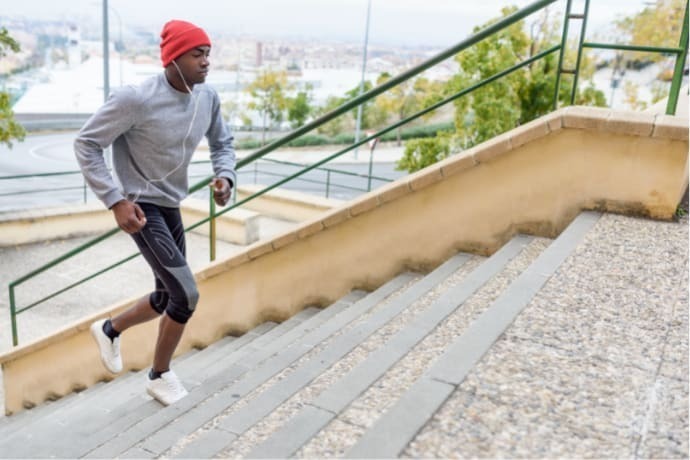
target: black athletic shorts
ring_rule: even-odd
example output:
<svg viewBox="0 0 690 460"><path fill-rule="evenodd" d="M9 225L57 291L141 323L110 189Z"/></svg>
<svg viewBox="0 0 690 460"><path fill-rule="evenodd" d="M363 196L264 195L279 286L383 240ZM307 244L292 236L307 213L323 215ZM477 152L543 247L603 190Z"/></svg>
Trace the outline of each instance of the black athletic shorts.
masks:
<svg viewBox="0 0 690 460"><path fill-rule="evenodd" d="M150 296L150 303L154 310L160 313L166 312L169 317L178 323L186 323L191 316L197 304L199 296L195 280L185 257L186 250L184 229L179 208L171 208L145 203L138 203L144 212L147 222L143 229L132 236L144 257L153 271L155 279L155 290Z"/></svg>

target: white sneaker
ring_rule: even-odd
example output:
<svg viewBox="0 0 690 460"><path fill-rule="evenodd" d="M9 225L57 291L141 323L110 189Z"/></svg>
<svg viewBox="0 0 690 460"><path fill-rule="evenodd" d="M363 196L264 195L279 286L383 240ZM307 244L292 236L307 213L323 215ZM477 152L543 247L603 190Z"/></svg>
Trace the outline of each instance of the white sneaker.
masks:
<svg viewBox="0 0 690 460"><path fill-rule="evenodd" d="M103 330L103 325L106 321L106 319L102 319L91 324L90 331L99 348L101 360L106 369L115 374L120 373L123 366L120 351L120 338L118 337L112 340L107 336Z"/></svg>
<svg viewBox="0 0 690 460"><path fill-rule="evenodd" d="M175 373L171 369L170 371L163 373L160 378L151 380L147 374L147 393L154 398L166 406L174 403L186 396L188 393Z"/></svg>

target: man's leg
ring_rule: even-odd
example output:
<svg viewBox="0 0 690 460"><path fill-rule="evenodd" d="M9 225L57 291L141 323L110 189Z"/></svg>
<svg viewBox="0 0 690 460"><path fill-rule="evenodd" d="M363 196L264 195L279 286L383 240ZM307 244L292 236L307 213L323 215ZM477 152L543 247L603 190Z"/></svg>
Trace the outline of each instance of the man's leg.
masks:
<svg viewBox="0 0 690 460"><path fill-rule="evenodd" d="M158 317L163 313L168 302L168 296L165 286L158 276L158 257L148 245L142 235L146 227L132 236L141 253L152 268L155 279L155 290L152 294L136 301L134 305L124 312L111 319L105 319L94 322L91 326L91 334L98 345L102 363L109 371L116 374L122 371L122 360L120 352L120 333L133 326ZM155 207L146 206L147 226L159 228L164 228L166 224L163 214Z"/></svg>
<svg viewBox="0 0 690 460"><path fill-rule="evenodd" d="M150 395L165 405L170 404L184 397L187 393L179 379L170 368L170 362L184 330L186 323L192 315L198 300L198 293L193 274L186 261L184 231L179 210L168 208L157 208L164 220L164 226L158 221L153 223L148 219L147 226L139 233L156 260L148 260L165 289L166 304L164 313L161 317L152 368L148 376L147 391ZM158 304L153 307L158 310Z"/></svg>
<svg viewBox="0 0 690 460"><path fill-rule="evenodd" d="M148 295L138 300L133 306L124 312L114 317L111 321L112 328L119 333L121 333L131 327L151 320L160 316L160 313L152 308L149 295Z"/></svg>
<svg viewBox="0 0 690 460"><path fill-rule="evenodd" d="M111 373L118 373L122 371L122 360L120 352L120 333L133 326L150 320L160 316L160 313L153 309L149 295L140 299L129 309L112 319L105 319L94 322L91 326L91 333L98 345L102 363Z"/></svg>
<svg viewBox="0 0 690 460"><path fill-rule="evenodd" d="M160 321L158 338L157 340L152 368L154 372L162 374L170 370L170 363L175 350L181 338L185 327L185 323L179 323L170 318L167 314L163 314Z"/></svg>

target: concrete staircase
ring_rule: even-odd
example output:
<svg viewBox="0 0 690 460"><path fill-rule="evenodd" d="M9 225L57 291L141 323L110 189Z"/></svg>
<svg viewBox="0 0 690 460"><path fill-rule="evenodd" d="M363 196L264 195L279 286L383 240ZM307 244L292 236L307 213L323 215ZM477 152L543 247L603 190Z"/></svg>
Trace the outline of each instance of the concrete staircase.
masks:
<svg viewBox="0 0 690 460"><path fill-rule="evenodd" d="M241 337L230 337L177 358L173 366L191 393L175 405L164 408L144 394L144 369L0 421L0 457L117 458L202 458L364 457L387 458L400 456L422 431L434 428L431 421L500 337L581 242L600 217L598 213L583 213L554 241L519 234L489 258L458 253L429 274L403 273L371 293L354 291L324 310L309 308L281 324L265 323ZM420 449L418 456L433 456L434 449Z"/></svg>

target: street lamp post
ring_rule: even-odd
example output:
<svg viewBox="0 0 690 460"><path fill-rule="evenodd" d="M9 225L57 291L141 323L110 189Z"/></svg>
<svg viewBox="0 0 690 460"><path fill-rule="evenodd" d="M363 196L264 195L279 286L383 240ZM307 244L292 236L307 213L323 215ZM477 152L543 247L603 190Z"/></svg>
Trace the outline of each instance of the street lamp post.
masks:
<svg viewBox="0 0 690 460"><path fill-rule="evenodd" d="M368 40L370 19L371 0L368 0L365 35L363 50L363 58L362 71L360 83L359 94L360 96L364 91L364 85L367 55ZM361 125L362 111L362 104L358 105L355 135L355 144L359 142L359 138ZM358 147L356 147L354 151L354 158L357 159L358 151Z"/></svg>
<svg viewBox="0 0 690 460"><path fill-rule="evenodd" d="M103 68L104 76L103 74L104 82L104 102L106 101L110 93L109 70L109 42L108 19L108 0L102 0L103 32Z"/></svg>
<svg viewBox="0 0 690 460"><path fill-rule="evenodd" d="M118 52L119 60L119 85L122 86L123 84L123 64L122 53L123 49L122 28L122 22L121 17L117 10L112 7L108 7L115 15L118 20L118 43L119 45L116 50Z"/></svg>
<svg viewBox="0 0 690 460"><path fill-rule="evenodd" d="M119 59L119 85L122 86L123 82L123 68L122 49L123 45L122 32L122 20L120 15L116 9L108 5L108 0L102 0L103 14L103 48L104 70L104 101L108 97L110 89L109 56L109 12L112 11L118 20L118 41L120 48L118 51Z"/></svg>

